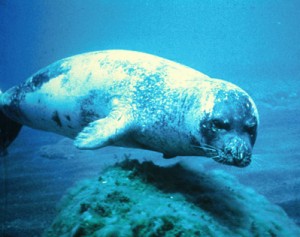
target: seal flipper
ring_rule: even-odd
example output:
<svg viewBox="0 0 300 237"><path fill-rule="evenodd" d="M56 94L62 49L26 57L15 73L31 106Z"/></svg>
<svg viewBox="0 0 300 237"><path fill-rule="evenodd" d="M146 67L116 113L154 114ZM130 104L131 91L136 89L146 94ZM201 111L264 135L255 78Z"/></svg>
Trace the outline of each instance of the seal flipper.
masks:
<svg viewBox="0 0 300 237"><path fill-rule="evenodd" d="M77 148L82 149L95 149L114 144L112 143L117 140L128 130L130 122L129 116L125 113L115 111L115 112L111 113L108 117L101 119L92 122L79 133L75 139L74 144Z"/></svg>
<svg viewBox="0 0 300 237"><path fill-rule="evenodd" d="M17 136L22 126L22 125L14 121L9 118L0 110L0 157L3 156L7 155L7 148L14 140Z"/></svg>

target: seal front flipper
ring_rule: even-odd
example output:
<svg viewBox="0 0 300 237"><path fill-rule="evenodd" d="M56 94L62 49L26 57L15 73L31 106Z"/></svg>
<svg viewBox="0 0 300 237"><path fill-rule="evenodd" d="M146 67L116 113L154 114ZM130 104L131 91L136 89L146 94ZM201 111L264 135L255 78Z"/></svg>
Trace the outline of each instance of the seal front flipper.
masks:
<svg viewBox="0 0 300 237"><path fill-rule="evenodd" d="M111 113L108 117L101 119L92 122L79 133L75 139L74 144L77 148L82 149L96 149L110 145L111 145L121 137L128 131L130 123L130 117L125 113Z"/></svg>

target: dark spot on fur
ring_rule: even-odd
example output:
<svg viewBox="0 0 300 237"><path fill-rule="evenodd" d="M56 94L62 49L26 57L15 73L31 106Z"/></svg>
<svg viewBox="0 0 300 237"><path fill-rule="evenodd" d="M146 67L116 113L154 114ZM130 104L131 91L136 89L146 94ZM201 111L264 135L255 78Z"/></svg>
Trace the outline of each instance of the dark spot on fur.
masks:
<svg viewBox="0 0 300 237"><path fill-rule="evenodd" d="M62 127L62 125L61 121L59 117L59 115L57 111L55 111L54 113L53 111L52 120L56 122L56 124L60 127Z"/></svg>
<svg viewBox="0 0 300 237"><path fill-rule="evenodd" d="M63 78L61 82L61 86L64 87L66 83L70 82L69 81L69 77L64 77L66 78Z"/></svg>
<svg viewBox="0 0 300 237"><path fill-rule="evenodd" d="M89 92L88 96L84 97L82 101L80 103L80 113L81 121L81 126L85 126L91 122L99 119L101 116L94 110L95 106L95 101L98 96L98 95L97 91L93 91L93 90Z"/></svg>
<svg viewBox="0 0 300 237"><path fill-rule="evenodd" d="M49 73L48 71L43 71L43 72L35 74L32 78L31 83L32 83L32 87L35 88L40 88L44 83L49 81L50 80Z"/></svg>
<svg viewBox="0 0 300 237"><path fill-rule="evenodd" d="M31 80L25 82L22 87L27 87L29 88L28 91L34 91L38 89L44 84L51 80L51 79L56 77L62 74L65 74L71 69L67 67L62 67L62 61L59 61L59 62L52 64L49 66L39 71L35 74L33 75Z"/></svg>
<svg viewBox="0 0 300 237"><path fill-rule="evenodd" d="M86 79L87 83L88 83L92 77L92 73L89 73L87 77L87 81Z"/></svg>
<svg viewBox="0 0 300 237"><path fill-rule="evenodd" d="M130 75L134 72L134 69L132 68L128 68L127 73L128 71L129 76Z"/></svg>
<svg viewBox="0 0 300 237"><path fill-rule="evenodd" d="M84 126L85 126L91 122L99 119L100 116L98 114L91 110L86 110L82 109L81 112L82 121L81 125Z"/></svg>

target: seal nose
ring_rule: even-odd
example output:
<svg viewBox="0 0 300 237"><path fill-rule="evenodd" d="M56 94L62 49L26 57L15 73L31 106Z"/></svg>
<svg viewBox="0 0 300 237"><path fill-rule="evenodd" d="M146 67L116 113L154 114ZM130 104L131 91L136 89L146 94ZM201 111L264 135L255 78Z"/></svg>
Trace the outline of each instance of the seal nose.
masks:
<svg viewBox="0 0 300 237"><path fill-rule="evenodd" d="M234 137L230 139L230 141L225 146L224 152L228 159L229 162L230 160L232 164L239 167L244 167L250 164L251 160L251 148L249 144L247 144L247 142L242 139L238 137Z"/></svg>

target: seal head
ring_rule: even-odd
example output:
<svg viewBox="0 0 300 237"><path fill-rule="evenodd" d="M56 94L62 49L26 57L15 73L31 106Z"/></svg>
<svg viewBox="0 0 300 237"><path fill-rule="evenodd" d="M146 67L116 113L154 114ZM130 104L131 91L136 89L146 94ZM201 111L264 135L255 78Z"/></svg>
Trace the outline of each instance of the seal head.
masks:
<svg viewBox="0 0 300 237"><path fill-rule="evenodd" d="M212 158L218 162L239 167L244 167L250 164L251 160L252 150L256 139L258 123L258 114L256 106L248 94L239 88L227 82L224 89L216 91L211 101L212 106L207 106L211 109L206 111L200 123L200 129L202 137L199 148L205 150L205 155ZM217 80L221 83L221 80Z"/></svg>

